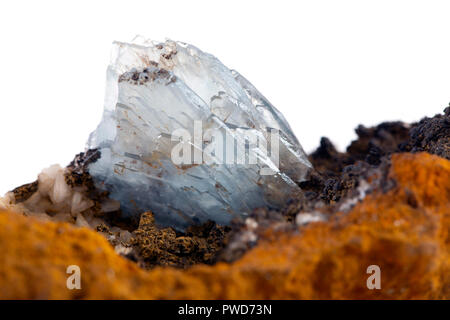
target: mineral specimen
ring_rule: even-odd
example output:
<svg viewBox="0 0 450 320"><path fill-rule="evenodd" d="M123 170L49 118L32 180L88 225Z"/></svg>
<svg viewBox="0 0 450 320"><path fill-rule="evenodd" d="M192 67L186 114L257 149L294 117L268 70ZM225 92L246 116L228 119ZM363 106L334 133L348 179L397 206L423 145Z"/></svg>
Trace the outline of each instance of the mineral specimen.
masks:
<svg viewBox="0 0 450 320"><path fill-rule="evenodd" d="M129 216L136 216L146 211L153 211L157 224L182 230L190 225L210 220L227 225L234 216L242 216L258 207L281 208L294 193L301 193L297 183L303 182L311 166L302 148L282 114L276 109L240 74L227 68L215 57L201 51L194 46L169 40L162 44L137 38L132 44L115 42L111 62L107 72L107 87L103 120L89 138L88 149L100 151L100 158L87 167L98 189L108 191L111 198L120 202L122 212Z"/></svg>
<svg viewBox="0 0 450 320"><path fill-rule="evenodd" d="M42 222L13 213L0 212L0 250L3 254L0 266L0 299L339 299L450 299L450 244L448 231L450 227L450 161L427 153L411 154L404 153L392 155L392 166L381 168L380 177L387 176L395 180L392 189L386 192L381 185L348 213L336 213L333 219L322 222L312 222L302 227L301 232L289 233L277 231L266 232L266 238L240 260L232 264L219 264L212 266L199 265L186 270L171 268L157 268L147 273L136 264L117 255L103 236L85 228L76 228L66 223ZM66 290L67 277L66 270L68 263L78 265L82 271L82 290ZM367 290L367 267L373 264L379 265L382 271L382 290Z"/></svg>

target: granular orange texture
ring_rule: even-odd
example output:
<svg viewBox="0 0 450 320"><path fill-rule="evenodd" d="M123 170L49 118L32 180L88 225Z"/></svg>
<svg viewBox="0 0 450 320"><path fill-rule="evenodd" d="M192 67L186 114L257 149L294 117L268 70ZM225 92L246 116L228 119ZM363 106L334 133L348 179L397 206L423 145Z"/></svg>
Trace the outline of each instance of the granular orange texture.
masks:
<svg viewBox="0 0 450 320"><path fill-rule="evenodd" d="M393 156L389 177L396 181L396 186L386 193L378 191L368 196L349 213L338 213L330 221L310 224L295 235L279 235L276 241L263 241L240 260L232 264L221 263L214 266L195 266L185 271L169 268L157 268L148 272L141 270L134 264L116 255L106 240L92 231L75 228L66 224L44 223L10 213L0 213L0 250L2 257L0 265L0 298L74 298L229 299L450 299L450 161L426 153L418 154L398 154ZM82 290L68 290L66 286L66 267L72 264L79 265L82 273ZM365 272L369 265L378 265L381 269L381 290L369 290L365 284L369 275Z"/></svg>

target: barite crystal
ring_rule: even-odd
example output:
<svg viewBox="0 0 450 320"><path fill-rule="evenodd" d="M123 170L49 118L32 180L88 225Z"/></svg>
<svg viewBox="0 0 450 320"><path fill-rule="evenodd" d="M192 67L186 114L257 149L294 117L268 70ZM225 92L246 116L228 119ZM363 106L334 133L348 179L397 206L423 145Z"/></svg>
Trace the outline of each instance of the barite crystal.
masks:
<svg viewBox="0 0 450 320"><path fill-rule="evenodd" d="M264 98L251 83L238 73L227 68L215 57L187 44L168 40L164 44L142 39L136 39L131 43L114 43L111 62L107 72L107 84L104 114L101 122L88 140L88 148L100 150L100 157L96 162L89 164L88 170L98 188L109 192L109 197L120 202L122 212L126 215L137 215L147 211L153 211L157 224L182 230L190 225L212 220L220 224L228 224L232 218L238 215L244 216L257 207L281 208L292 195L301 193L297 183L304 180L311 166L302 148L283 115Z"/></svg>

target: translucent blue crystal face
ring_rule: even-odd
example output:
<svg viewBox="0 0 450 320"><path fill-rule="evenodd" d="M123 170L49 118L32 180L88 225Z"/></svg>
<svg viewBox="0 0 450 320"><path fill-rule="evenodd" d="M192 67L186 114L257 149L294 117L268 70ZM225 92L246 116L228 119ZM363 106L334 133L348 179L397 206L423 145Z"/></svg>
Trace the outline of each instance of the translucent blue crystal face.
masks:
<svg viewBox="0 0 450 320"><path fill-rule="evenodd" d="M228 224L235 215L244 216L257 207L281 208L293 194L301 192L296 183L304 180L311 166L302 148L282 114L276 109L240 74L225 67L217 58L194 47L180 42L168 41L162 43L140 40L133 43L114 43L112 60L107 73L107 86L104 115L100 124L90 137L87 148L100 150L101 158L87 168L98 188L109 191L110 197L120 202L122 212L127 215L138 215L146 211L152 211L158 224L182 230L192 224L213 220L220 224Z"/></svg>

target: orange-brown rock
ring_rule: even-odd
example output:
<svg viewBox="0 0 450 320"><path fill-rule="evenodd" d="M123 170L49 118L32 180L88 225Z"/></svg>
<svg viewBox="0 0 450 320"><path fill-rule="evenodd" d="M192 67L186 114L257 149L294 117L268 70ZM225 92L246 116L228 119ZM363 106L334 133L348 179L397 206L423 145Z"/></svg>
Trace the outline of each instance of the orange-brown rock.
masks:
<svg viewBox="0 0 450 320"><path fill-rule="evenodd" d="M330 221L310 224L294 235L277 235L276 240L261 241L259 245L233 264L220 263L213 266L195 266L187 270L158 267L151 271L144 271L131 262L117 255L107 241L95 232L61 223L42 222L11 213L0 213L0 298L79 298L222 299L450 299L450 161L424 153L421 154L393 154L389 177L396 182L395 187L384 193L380 190L369 195L348 213L338 213ZM82 290L67 290L66 285L66 267L73 264L81 266ZM365 271L369 265L378 265L381 269L381 290L370 290L365 286L368 275Z"/></svg>

